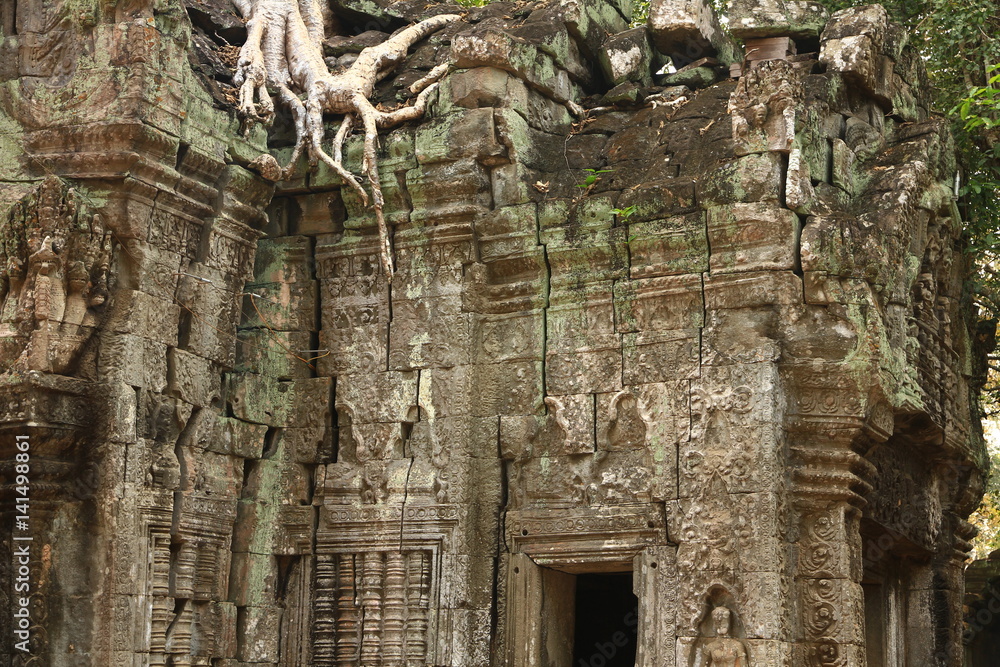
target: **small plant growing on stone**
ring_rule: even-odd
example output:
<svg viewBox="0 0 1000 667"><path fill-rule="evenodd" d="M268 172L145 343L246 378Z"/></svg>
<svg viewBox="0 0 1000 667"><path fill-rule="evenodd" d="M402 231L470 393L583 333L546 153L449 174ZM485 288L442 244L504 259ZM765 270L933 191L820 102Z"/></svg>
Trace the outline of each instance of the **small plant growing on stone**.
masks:
<svg viewBox="0 0 1000 667"><path fill-rule="evenodd" d="M624 208L618 208L612 209L612 213L616 216L617 221L624 224L629 224L631 216L636 212L636 205L631 205Z"/></svg>
<svg viewBox="0 0 1000 667"><path fill-rule="evenodd" d="M597 183L600 179L600 174L609 173L614 170L611 169L599 170L589 168L584 170L587 174L583 182L576 184L576 187L586 189L591 187Z"/></svg>

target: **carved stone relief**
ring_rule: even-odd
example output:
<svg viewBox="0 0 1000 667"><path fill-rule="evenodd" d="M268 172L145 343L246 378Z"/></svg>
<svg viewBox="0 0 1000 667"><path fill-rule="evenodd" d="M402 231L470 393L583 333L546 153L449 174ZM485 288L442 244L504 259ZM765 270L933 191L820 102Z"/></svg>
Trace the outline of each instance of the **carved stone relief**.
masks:
<svg viewBox="0 0 1000 667"><path fill-rule="evenodd" d="M101 215L93 211L77 193L57 178L50 176L10 210L4 225L5 240L0 258L3 267L0 280L0 347L5 364L0 368L65 374L72 369L84 345L94 332L109 297L109 269L112 259L112 239Z"/></svg>
<svg viewBox="0 0 1000 667"><path fill-rule="evenodd" d="M795 34L752 35L742 67L709 10L701 0L654 0L650 27L633 29L630 3L553 0L511 9L492 4L438 21L364 96L385 117L415 83L440 80L421 119L385 132L373 157L373 127L322 130L338 142L332 161L274 185L262 153L286 163L305 125L323 129L318 106L289 116L242 134L232 106L234 68L253 79L235 44L255 44L262 5L308 20L315 68L344 71L399 29L431 17L434 6L334 1L321 16L294 2L72 2L19 1L0 9L0 154L0 487L6 500L17 474L9 434L32 432L40 543L53 543L48 582L33 595L32 633L56 665L81 658L108 665L318 665L577 666L572 615L607 611L575 608L577 578L630 572L638 607L636 667L857 665L866 653L864 584L882 575L869 556L871 535L888 535L892 559L920 561L898 578L915 601L935 582L936 606L914 604L904 640L930 655L956 655L960 558L982 478L967 367L973 355L961 291L966 270L946 127L926 114L908 48L879 8L852 8L828 18L793 3L739 2L739 11ZM71 597L84 621L55 621L69 584L101 593ZM375 175L379 214L367 208L349 172ZM655 77L661 49L692 67ZM11 656L9 619L0 619L0 661ZM819 41L823 53L795 55L795 40ZM616 77L614 88L601 79L598 62ZM788 27L795 11L809 26Z"/></svg>

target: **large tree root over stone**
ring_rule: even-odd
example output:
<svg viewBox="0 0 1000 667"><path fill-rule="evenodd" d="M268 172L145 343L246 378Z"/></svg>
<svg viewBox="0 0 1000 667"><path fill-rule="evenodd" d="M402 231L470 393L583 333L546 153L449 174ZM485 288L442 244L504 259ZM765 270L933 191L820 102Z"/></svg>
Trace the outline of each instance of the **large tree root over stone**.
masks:
<svg viewBox="0 0 1000 667"><path fill-rule="evenodd" d="M370 201L377 219L383 268L391 281L393 261L383 209L384 203L380 185L376 155L379 128L388 128L423 115L428 97L448 68L447 64L436 67L429 74L410 86L410 92L417 95L414 105L387 112L376 109L370 101L375 85L403 60L410 46L449 23L460 19L459 15L438 15L403 29L381 44L364 49L354 63L344 72L332 75L323 59L324 18L318 0L236 0L237 7L247 19L247 41L241 49L234 80L239 89L238 112L248 122L270 122L274 115L274 103L268 92L268 86L277 93L279 103L291 110L296 132L296 143L288 165L281 169L268 155L278 179L289 178L304 149L312 168L322 161L359 193L366 206L370 198L361 184L342 164L342 146L356 121L360 121L365 137L362 168L371 189ZM344 115L329 152L323 149L325 113Z"/></svg>

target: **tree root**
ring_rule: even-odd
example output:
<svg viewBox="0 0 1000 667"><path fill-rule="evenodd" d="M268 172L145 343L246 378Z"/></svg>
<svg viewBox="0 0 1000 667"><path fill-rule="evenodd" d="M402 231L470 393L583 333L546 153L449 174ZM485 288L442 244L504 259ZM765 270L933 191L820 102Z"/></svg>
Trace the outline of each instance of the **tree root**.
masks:
<svg viewBox="0 0 1000 667"><path fill-rule="evenodd" d="M439 65L409 88L417 97L412 106L386 112L378 110L369 102L376 83L401 62L412 45L451 22L461 19L458 15L438 15L403 29L381 44L364 49L348 70L334 76L321 57L324 19L318 0L235 0L247 19L248 39L241 49L234 80L239 89L238 111L245 123L272 122L274 115L274 104L267 86L277 93L278 103L291 110L296 132L296 143L289 162L281 171L281 178L290 178L303 151L307 154L310 167L315 168L320 161L327 165L375 211L383 270L390 281L394 270L390 240L383 212L384 201L380 185L376 153L379 130L422 117L429 97L449 68L448 64ZM356 122L360 122L365 137L362 170L368 181L370 196L358 179L343 166L342 146ZM344 117L333 140L331 155L321 147L325 138L323 114L340 114Z"/></svg>

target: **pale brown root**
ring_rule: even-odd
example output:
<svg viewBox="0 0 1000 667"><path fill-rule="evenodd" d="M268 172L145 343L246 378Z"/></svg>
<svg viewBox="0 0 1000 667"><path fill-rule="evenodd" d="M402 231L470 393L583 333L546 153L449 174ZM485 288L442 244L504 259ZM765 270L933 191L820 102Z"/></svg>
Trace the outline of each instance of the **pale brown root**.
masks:
<svg viewBox="0 0 1000 667"><path fill-rule="evenodd" d="M387 278L390 282L394 271L394 265L387 224L383 215L384 200L380 185L376 153L378 142L378 120L379 112L374 108L366 97L356 93L353 102L364 128L365 136L362 166L364 172L368 179L372 194L372 207L375 213L378 227L381 263Z"/></svg>
<svg viewBox="0 0 1000 667"><path fill-rule="evenodd" d="M323 28L333 17L319 0L234 0L247 20L248 38L241 51L233 82L239 87L239 113L245 120L269 122L274 117L274 104L267 92L266 84L279 91L279 102L290 108L296 128L296 143L289 162L281 173L283 178L290 178L303 151L308 151L310 166L315 167L320 161L328 166L374 210L378 226L381 263L389 281L394 270L388 227L384 217L384 199L380 184L377 160L378 130L422 117L430 96L449 69L449 64L438 65L409 88L417 97L412 106L389 112L379 112L369 101L376 83L389 74L393 67L403 60L412 45L449 23L460 19L459 15L438 15L401 30L381 44L365 49L347 71L336 76L329 72L322 57ZM355 176L343 166L343 145L356 120L364 127L363 173L370 185L370 196ZM344 114L344 119L334 137L331 156L321 147L325 136L323 113Z"/></svg>
<svg viewBox="0 0 1000 667"><path fill-rule="evenodd" d="M322 151L322 144L325 134L325 129L323 124L322 109L318 101L314 99L308 99L305 104L307 115L307 125L309 136L309 160L310 166L316 166L317 162L320 158L319 155Z"/></svg>
<svg viewBox="0 0 1000 667"><path fill-rule="evenodd" d="M353 127L353 116L350 114L346 114L335 136L333 146L333 158L338 162L342 162L342 155L343 145L350 132Z"/></svg>
<svg viewBox="0 0 1000 667"><path fill-rule="evenodd" d="M563 103L571 114L578 118L580 118L586 115L586 110L581 106L572 100L565 100Z"/></svg>
<svg viewBox="0 0 1000 667"><path fill-rule="evenodd" d="M427 86L418 96L412 106L408 107L404 107L390 112L378 112L377 121L378 127L383 128L388 128L410 120L414 120L422 117L425 112L427 101L430 96L436 89L440 82L434 82Z"/></svg>
<svg viewBox="0 0 1000 667"><path fill-rule="evenodd" d="M443 63L430 70L430 72L410 85L409 89L412 94L417 94L422 92L429 86L437 82L447 73L451 66L451 63Z"/></svg>
<svg viewBox="0 0 1000 667"><path fill-rule="evenodd" d="M361 90L366 98L370 97L379 72L394 66L404 59L410 46L453 21L460 20L461 16L444 14L435 16L403 29L381 44L364 49L344 76L352 78L358 77L366 84Z"/></svg>
<svg viewBox="0 0 1000 667"><path fill-rule="evenodd" d="M298 0L300 14L314 48L322 49L322 41L324 37L324 14L321 8L320 3L315 0Z"/></svg>
<svg viewBox="0 0 1000 667"><path fill-rule="evenodd" d="M302 153L305 143L307 123L307 114L304 105L286 86L280 86L281 100L290 107L296 130L296 143L289 160L282 172L283 179L290 178L294 172L297 163Z"/></svg>
<svg viewBox="0 0 1000 667"><path fill-rule="evenodd" d="M326 164L349 186L357 192L364 205L368 205L369 199L368 195L355 176L344 167L340 155L332 157L323 150L322 145L324 134L321 111L317 107L309 109L309 122L311 129L309 140L310 162L314 163L317 159ZM346 136L343 126L338 131L334 144L339 154L338 139L341 144Z"/></svg>

